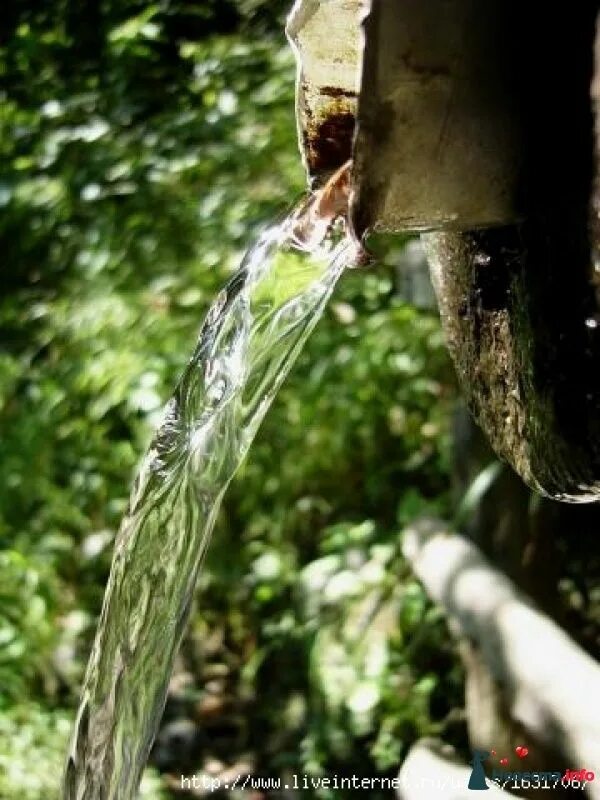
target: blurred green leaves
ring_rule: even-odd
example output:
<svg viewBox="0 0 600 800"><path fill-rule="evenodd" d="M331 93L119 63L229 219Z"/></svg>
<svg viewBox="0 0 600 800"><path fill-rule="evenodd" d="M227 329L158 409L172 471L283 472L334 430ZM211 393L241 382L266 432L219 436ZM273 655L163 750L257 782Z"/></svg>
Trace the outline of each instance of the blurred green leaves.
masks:
<svg viewBox="0 0 600 800"><path fill-rule="evenodd" d="M58 603L55 575L40 561L36 563L15 550L0 550L0 709L6 709L10 703L26 696L31 686L36 684L49 695L55 687L52 674L48 668L58 636L54 626Z"/></svg>
<svg viewBox="0 0 600 800"><path fill-rule="evenodd" d="M70 718L63 712L50 712L45 708L32 704L24 706L15 706L7 713L0 714L0 796L7 799L19 796L23 800L38 800L42 797L52 800L58 800L58 781L67 745L71 722Z"/></svg>
<svg viewBox="0 0 600 800"><path fill-rule="evenodd" d="M258 229L291 204L304 188L294 117L294 63L281 29L288 3L169 0L153 3L108 0L83 7L54 0L8 4L0 44L2 87L0 114L0 241L4 290L0 304L0 796L27 800L55 796L68 728L108 573L112 542L125 506L134 469L173 385L193 348L203 314ZM448 515L448 410L454 392L436 316L408 307L398 295L394 263L402 242L380 246L388 266L349 273L272 409L225 504L201 582L198 607L184 651L199 650L191 661L198 692L204 691L204 664L232 675L227 701L243 708L244 732L228 750L230 757L249 751L268 775L294 767L298 771L393 771L409 743L460 701L460 679L440 621L407 571L398 550L401 527L425 511Z"/></svg>

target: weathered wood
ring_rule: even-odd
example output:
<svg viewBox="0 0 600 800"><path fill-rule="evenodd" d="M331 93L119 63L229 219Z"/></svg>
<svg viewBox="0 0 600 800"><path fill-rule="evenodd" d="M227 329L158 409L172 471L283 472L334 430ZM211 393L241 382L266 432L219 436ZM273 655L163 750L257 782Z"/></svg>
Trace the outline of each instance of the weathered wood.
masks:
<svg viewBox="0 0 600 800"><path fill-rule="evenodd" d="M439 233L423 236L448 346L452 355L463 392L473 414L498 454L507 460L530 487L555 499L577 501L598 499L600 495L600 320L590 276L590 255L587 243L586 208L578 205L557 216L552 228L550 222L464 234Z"/></svg>
<svg viewBox="0 0 600 800"><path fill-rule="evenodd" d="M477 484L482 486L475 506L459 521L466 535L492 564L527 593L545 614L558 621L563 616L557 592L561 563L558 540L568 524L580 525L580 511L589 514L595 507L577 507L535 497L511 468L497 463L488 442L468 411L462 405L455 411L453 429L453 463L452 474L455 486L455 501L458 506ZM475 748L507 754L514 753L517 746L526 746L530 753L527 768L542 771L550 764L567 768L569 764L563 755L539 741L512 718L503 687L496 682L477 644L463 638L459 644L459 652L465 668L465 711L470 744ZM486 474L493 479L483 487L480 479ZM566 793L559 786L552 795L561 796ZM535 789L529 793L534 797L540 793Z"/></svg>
<svg viewBox="0 0 600 800"><path fill-rule="evenodd" d="M567 15L560 6L545 7L542 13L532 8L523 16L523 26L515 30L521 98L517 111L521 119L522 145L521 153L523 224L463 233L433 233L424 235L447 341L468 403L495 450L508 461L531 487L556 499L577 502L595 500L600 496L600 309L594 284L597 280L598 210L595 189L596 176L594 126L598 108L598 81L593 82L597 0L584 0ZM560 49L561 59L553 56Z"/></svg>
<svg viewBox="0 0 600 800"><path fill-rule="evenodd" d="M562 501L583 502L600 498L600 307L594 283L599 284L597 244L600 230L597 176L599 70L593 68L599 0L579 0L566 12L560 4L524 4L512 0L484 4L470 0L395 2L391 0L297 0L287 27L299 55L298 114L300 142L311 181L319 182L353 155L354 187L351 215L356 232L443 229L447 232L425 234L447 339L468 404L496 451L537 491ZM359 24L362 8L366 9L364 58Z"/></svg>
<svg viewBox="0 0 600 800"><path fill-rule="evenodd" d="M353 224L360 235L366 230L394 231L443 229L460 230L511 222L520 217L520 175L521 123L518 111L520 85L516 48L512 47L515 28L521 26L529 11L517 0L402 0L372 0L364 22L365 34L362 81L354 147L356 187Z"/></svg>
<svg viewBox="0 0 600 800"><path fill-rule="evenodd" d="M321 183L324 178L351 158L362 50L360 20L362 0L296 0L287 21L286 32L296 54L298 71L296 95L296 110L300 148L310 183Z"/></svg>
<svg viewBox="0 0 600 800"><path fill-rule="evenodd" d="M502 696L511 719L549 749L564 753L571 762L566 764L542 764L545 769L594 769L600 749L600 667L568 637L560 627L538 610L528 598L504 575L491 565L474 545L458 534L449 532L446 524L432 520L425 520L404 531L403 552L432 598L446 610L451 628L456 634L476 648ZM600 782L594 781L588 787L590 797L600 798Z"/></svg>

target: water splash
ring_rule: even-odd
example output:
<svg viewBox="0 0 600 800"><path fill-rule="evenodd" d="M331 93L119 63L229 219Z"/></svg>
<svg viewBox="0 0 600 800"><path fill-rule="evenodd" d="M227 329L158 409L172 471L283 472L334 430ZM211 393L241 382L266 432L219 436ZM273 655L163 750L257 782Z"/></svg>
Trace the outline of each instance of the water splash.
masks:
<svg viewBox="0 0 600 800"><path fill-rule="evenodd" d="M128 800L134 796L161 717L174 658L188 615L197 575L224 492L243 459L268 408L320 316L341 272L358 257L352 237L332 237L330 223L314 213L314 204L307 203L281 224L268 229L246 256L240 268L209 309L195 352L164 412L164 418L141 465L116 542L112 567L86 676L64 780L64 800Z"/></svg>

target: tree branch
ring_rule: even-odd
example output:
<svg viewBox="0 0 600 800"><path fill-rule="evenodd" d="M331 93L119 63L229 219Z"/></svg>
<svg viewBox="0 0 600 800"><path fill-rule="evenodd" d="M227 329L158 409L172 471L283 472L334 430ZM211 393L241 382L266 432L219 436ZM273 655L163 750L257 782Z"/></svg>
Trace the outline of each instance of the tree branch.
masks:
<svg viewBox="0 0 600 800"><path fill-rule="evenodd" d="M445 609L454 632L473 641L495 680L503 688L512 717L538 740L566 754L573 761L572 768L594 770L600 750L600 668L561 628L534 607L533 603L504 575L492 566L474 545L458 534L450 532L444 523L434 520L422 520L404 531L403 553L431 597ZM588 784L589 797L600 798L600 779Z"/></svg>

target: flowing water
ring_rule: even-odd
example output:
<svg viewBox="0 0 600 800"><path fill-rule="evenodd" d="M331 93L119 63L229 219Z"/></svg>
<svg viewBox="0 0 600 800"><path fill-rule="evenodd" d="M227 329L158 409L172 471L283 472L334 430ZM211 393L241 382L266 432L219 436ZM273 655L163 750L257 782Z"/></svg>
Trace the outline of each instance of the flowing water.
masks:
<svg viewBox="0 0 600 800"><path fill-rule="evenodd" d="M100 620L87 671L64 780L64 800L127 800L134 797L163 709L173 661L187 618L198 572L223 495L249 447L268 408L320 316L341 272L358 255L350 237L332 235L329 221L313 217L308 202L281 224L268 229L246 256L241 267L210 308L192 358L164 412L164 418L141 465L118 536Z"/></svg>

